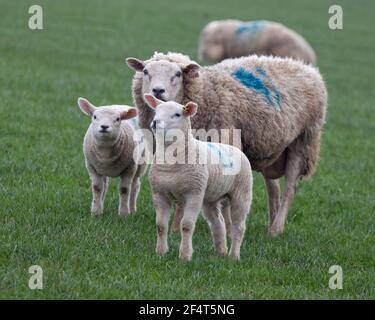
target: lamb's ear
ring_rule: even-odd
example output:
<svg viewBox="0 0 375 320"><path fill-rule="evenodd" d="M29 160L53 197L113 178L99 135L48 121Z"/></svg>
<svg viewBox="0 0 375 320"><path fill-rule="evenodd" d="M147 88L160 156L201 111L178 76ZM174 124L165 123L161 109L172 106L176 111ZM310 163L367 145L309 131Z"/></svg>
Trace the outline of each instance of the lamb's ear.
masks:
<svg viewBox="0 0 375 320"><path fill-rule="evenodd" d="M87 115L92 116L95 111L97 108L86 99L81 97L78 100L78 105L82 111L84 113Z"/></svg>
<svg viewBox="0 0 375 320"><path fill-rule="evenodd" d="M189 64L185 67L183 69L184 75L191 79L199 77L199 69L201 68L200 65L199 65L195 63L190 63L192 64Z"/></svg>
<svg viewBox="0 0 375 320"><path fill-rule="evenodd" d="M151 107L152 109L156 109L156 108L159 104L163 103L163 101L158 99L152 95L150 94L145 94L144 97L144 99L150 108Z"/></svg>
<svg viewBox="0 0 375 320"><path fill-rule="evenodd" d="M192 102L188 102L183 108L184 115L188 117L194 116L196 114L198 107L198 105L196 103Z"/></svg>
<svg viewBox="0 0 375 320"><path fill-rule="evenodd" d="M134 58L131 57L126 59L126 63L129 67L135 71L142 72L144 68L145 64L144 61Z"/></svg>
<svg viewBox="0 0 375 320"><path fill-rule="evenodd" d="M138 112L136 108L129 108L128 110L121 113L121 120L125 120L133 118L137 116L138 114Z"/></svg>

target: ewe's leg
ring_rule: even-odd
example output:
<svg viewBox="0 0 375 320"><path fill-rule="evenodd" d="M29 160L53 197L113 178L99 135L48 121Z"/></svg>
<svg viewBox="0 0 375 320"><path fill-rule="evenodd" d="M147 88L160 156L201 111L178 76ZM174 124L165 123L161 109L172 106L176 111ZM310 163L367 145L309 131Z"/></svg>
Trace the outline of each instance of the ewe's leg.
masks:
<svg viewBox="0 0 375 320"><path fill-rule="evenodd" d="M131 189L131 184L132 186L134 171L132 174L131 170L127 170L126 173L125 173L120 176L119 193L120 200L119 205L119 215L121 216L125 216L130 214L130 210L129 206Z"/></svg>
<svg viewBox="0 0 375 320"><path fill-rule="evenodd" d="M284 193L282 203L275 217L272 225L270 229L271 236L276 236L283 233L285 223L290 205L292 203L293 199L296 189L297 182L301 174L301 167L303 163L303 157L297 153L293 150L289 150L288 155L285 174L285 182Z"/></svg>
<svg viewBox="0 0 375 320"><path fill-rule="evenodd" d="M203 210L209 224L211 231L215 247L218 253L223 256L227 255L226 229L224 219L220 209L221 207L220 201L215 203L205 205Z"/></svg>
<svg viewBox="0 0 375 320"><path fill-rule="evenodd" d="M200 196L193 196L185 201L185 205L183 217L180 225L182 238L180 246L180 252L179 256L181 260L186 261L190 261L193 253L192 242L192 238L194 231L197 218L202 207L202 203L203 197L199 195Z"/></svg>
<svg viewBox="0 0 375 320"><path fill-rule="evenodd" d="M176 233L180 231L180 226L184 211L184 207L183 203L179 202L176 202L175 207L175 212L174 219L172 225L172 232L174 232Z"/></svg>
<svg viewBox="0 0 375 320"><path fill-rule="evenodd" d="M99 215L103 213L103 205L105 189L104 181L103 176L97 174L96 172L90 171L90 176L92 183L92 189L93 197L91 207L91 211L92 215Z"/></svg>
<svg viewBox="0 0 375 320"><path fill-rule="evenodd" d="M280 206L280 187L279 180L277 179L270 179L265 176L264 175L264 179L268 197L268 201L269 221L269 226L271 227L277 212Z"/></svg>
<svg viewBox="0 0 375 320"><path fill-rule="evenodd" d="M161 255L165 254L168 250L168 226L169 214L171 206L169 199L159 194L153 194L153 203L156 210L156 214L157 236L157 241L156 250L157 254Z"/></svg>

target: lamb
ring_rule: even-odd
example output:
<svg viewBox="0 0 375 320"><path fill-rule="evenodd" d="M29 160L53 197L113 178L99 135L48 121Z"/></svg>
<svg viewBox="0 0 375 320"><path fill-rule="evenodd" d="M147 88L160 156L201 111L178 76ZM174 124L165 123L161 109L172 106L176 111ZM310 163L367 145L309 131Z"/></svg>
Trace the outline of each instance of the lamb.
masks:
<svg viewBox="0 0 375 320"><path fill-rule="evenodd" d="M167 241L169 212L173 201L178 201L183 204L183 215L180 226L182 238L180 248L180 259L184 261L190 261L193 253L192 238L197 218L202 208L211 230L215 247L218 253L223 256L227 254L226 233L226 228L221 210L222 200L227 197L226 205L223 209L223 213L229 216L231 221L231 246L229 255L236 259L240 259L240 250L246 227L246 218L250 209L252 198L252 176L250 164L245 155L238 149L230 145L204 142L195 139L191 132L190 118L196 114L197 106L194 102L189 102L184 106L172 101L164 102L151 95L144 95L148 105L156 111L151 127L156 137L156 154L149 175L153 201L156 211L157 232L158 230L156 252L162 256L169 250ZM167 148L173 146L173 151L178 150L176 158L166 160L168 152ZM229 161L229 167L224 166ZM163 156L159 162L161 152ZM175 136L180 138L174 141Z"/></svg>
<svg viewBox="0 0 375 320"><path fill-rule="evenodd" d="M115 105L109 106L96 107L87 100L83 98L78 98L78 104L83 113L91 117L92 121L85 135L83 146L86 167L92 182L92 190L93 196L91 208L92 215L99 215L103 213L103 206L108 186L109 177L120 177L119 190L119 195L120 199L118 212L120 216L125 216L135 212L137 199L140 188L140 179L144 173L146 168L146 164L138 164L137 156L141 157L142 149L142 143L137 143L134 138L135 124L130 121L124 121L122 120L133 119L137 116L137 109L131 107Z"/></svg>
<svg viewBox="0 0 375 320"><path fill-rule="evenodd" d="M200 106L196 116L191 120L192 128L208 130L212 128L221 129L241 129L242 150L248 158L253 169L263 174L268 195L269 219L269 230L272 237L283 233L288 210L292 202L298 179L310 177L316 166L319 154L321 131L324 123L327 103L327 94L324 82L318 70L314 67L289 58L252 56L226 60L210 67L201 67L187 56L175 53L155 53L151 59L144 61L133 58L127 58L127 65L136 71L132 88L134 101L139 111L140 123L141 128L149 128L154 115L143 99L143 93L152 93L156 98L166 101L172 100L182 104L192 100ZM281 202L279 180L281 176L285 176L285 186ZM181 214L177 208L173 225L178 225Z"/></svg>
<svg viewBox="0 0 375 320"><path fill-rule="evenodd" d="M200 37L198 54L201 60L204 59L216 62L222 61L227 58L232 58L250 55L250 54L265 55L269 55L283 57L289 57L301 60L308 64L316 65L316 56L313 49L303 37L294 31L279 23L268 21L257 21L245 22L237 20L222 20L218 21L213 21L206 25L202 31Z"/></svg>

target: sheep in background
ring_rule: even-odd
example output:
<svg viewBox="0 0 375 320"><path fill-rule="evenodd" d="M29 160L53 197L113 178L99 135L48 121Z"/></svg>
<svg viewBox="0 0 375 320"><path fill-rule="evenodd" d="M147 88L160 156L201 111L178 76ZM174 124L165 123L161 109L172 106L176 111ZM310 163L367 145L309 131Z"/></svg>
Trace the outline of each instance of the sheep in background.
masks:
<svg viewBox="0 0 375 320"><path fill-rule="evenodd" d="M246 157L239 149L229 145L223 144L203 142L194 138L191 132L190 117L194 116L197 110L197 105L191 101L184 106L172 101L166 102L158 100L153 95L146 95L145 98L149 106L155 110L155 115L151 127L156 136L156 155L149 174L149 180L151 185L153 202L156 210L156 217L158 236L156 250L158 254L164 254L169 250L167 241L169 213L173 201L178 201L183 204L183 214L180 227L181 231L180 259L187 261L191 260L193 251L192 244L192 238L197 218L202 208L205 217L210 225L215 247L220 255L227 255L226 230L221 210L222 199L227 198L225 211L229 214L231 222L231 243L230 256L236 259L240 259L240 249L246 227L246 218L250 209L252 197L252 176L250 164ZM178 150L176 158L170 164L170 159L166 159L168 146L172 146ZM159 152L163 153L162 163L158 163ZM176 143L173 138L176 134L179 138Z"/></svg>
<svg viewBox="0 0 375 320"><path fill-rule="evenodd" d="M143 99L143 93L151 93L159 99L166 101L172 100L182 104L192 100L200 106L197 115L191 120L193 129L241 129L243 151L250 161L252 168L263 174L268 195L269 211L269 229L272 237L283 233L288 210L294 197L297 182L300 178L310 176L313 172L319 156L321 129L324 123L327 103L327 94L324 82L318 70L311 66L292 59L254 56L226 60L213 66L201 67L187 56L175 53L155 53L153 57L146 61L133 58L127 58L127 65L136 71L133 81L133 100L139 111L140 128L149 128L154 115ZM282 202L280 198L280 188L278 179L285 175L285 185ZM180 217L177 210L174 223L178 223Z"/></svg>
<svg viewBox="0 0 375 320"><path fill-rule="evenodd" d="M316 65L316 57L314 51L305 39L301 35L279 23L268 21L259 21L245 22L237 20L220 20L211 22L206 26L201 33L198 53L201 60L206 59L214 62L218 62L228 58L232 58L246 56L253 54L262 55L269 55L283 57L290 57L294 59L301 60L308 64Z"/></svg>
<svg viewBox="0 0 375 320"><path fill-rule="evenodd" d="M90 116L92 121L87 131L84 139L83 148L86 166L92 182L92 188L93 198L91 208L91 214L96 215L103 214L103 206L108 186L108 177L120 177L119 190L119 215L124 216L136 211L136 204L140 186L140 178L144 173L146 168L145 164L138 165L133 157L142 154L142 145L134 141L134 134L135 128L131 121L124 121L122 120L133 119L137 116L137 110L131 107L119 105L96 107L87 100L83 98L78 98L78 104L83 113Z"/></svg>

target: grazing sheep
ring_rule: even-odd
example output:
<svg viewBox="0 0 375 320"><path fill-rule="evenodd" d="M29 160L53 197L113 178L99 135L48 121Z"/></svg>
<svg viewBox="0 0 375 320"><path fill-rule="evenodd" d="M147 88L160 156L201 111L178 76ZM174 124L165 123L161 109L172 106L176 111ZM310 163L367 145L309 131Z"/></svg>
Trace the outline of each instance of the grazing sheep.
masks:
<svg viewBox="0 0 375 320"><path fill-rule="evenodd" d="M110 106L96 107L87 100L83 98L78 98L78 104L83 113L90 116L92 121L86 133L84 140L83 148L86 166L92 182L92 189L93 197L91 211L92 215L98 215L103 213L103 205L108 185L108 177L120 177L119 192L120 199L119 208L119 215L124 216L136 211L136 202L140 187L140 178L144 173L146 166L137 164L134 157L142 152L142 145L137 143L133 138L135 128L131 121L121 121L133 118L137 115L137 109L126 106L120 106L116 105Z"/></svg>
<svg viewBox="0 0 375 320"><path fill-rule="evenodd" d="M268 21L259 21L245 22L237 20L222 20L210 22L201 33L198 53L201 59L209 60L214 62L218 62L228 58L247 56L251 54L264 55L269 55L283 57L290 57L295 59L304 61L306 63L315 65L316 61L316 57L313 49L301 35L279 23Z"/></svg>
<svg viewBox="0 0 375 320"><path fill-rule="evenodd" d="M190 101L184 106L172 101L164 102L151 95L146 95L145 98L149 106L155 110L155 116L151 126L156 138L156 154L150 171L149 178L152 190L153 201L156 211L156 218L158 235L156 250L158 254L165 254L168 250L167 240L169 212L173 201L179 201L182 205L183 214L180 227L181 231L180 260L190 261L193 253L192 238L197 218L202 208L204 215L210 226L215 247L220 255L227 255L226 230L221 208L223 198L228 200L224 209L230 217L231 223L231 243L230 256L239 259L241 245L246 227L246 218L250 209L252 197L252 176L250 164L247 158L238 148L225 144L203 142L194 138L191 132L190 117L194 116L197 110L197 105ZM167 159L168 147L173 147L173 151L178 150L176 158ZM163 161L157 162L161 152ZM173 137L180 137L175 141Z"/></svg>
<svg viewBox="0 0 375 320"><path fill-rule="evenodd" d="M321 130L325 120L327 97L324 81L316 68L288 58L261 57L253 56L226 60L211 67L201 67L185 55L173 53L155 53L151 59L144 61L133 58L127 58L127 64L136 71L133 81L133 99L139 111L141 128L148 128L153 118L153 113L143 99L143 93L151 93L159 99L166 101L171 100L184 104L194 100L200 107L196 116L191 120L193 129L241 129L242 150L250 161L252 168L263 173L269 200L269 223L271 235L275 236L283 232L288 209L293 199L297 182L300 178L310 176L313 172L319 156ZM280 201L280 188L278 178L285 176L285 187L282 201ZM180 215L176 215L175 221L177 224Z"/></svg>

